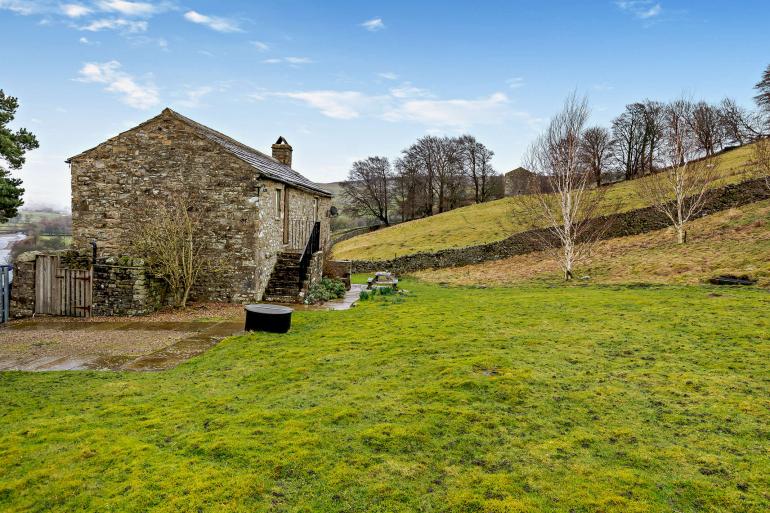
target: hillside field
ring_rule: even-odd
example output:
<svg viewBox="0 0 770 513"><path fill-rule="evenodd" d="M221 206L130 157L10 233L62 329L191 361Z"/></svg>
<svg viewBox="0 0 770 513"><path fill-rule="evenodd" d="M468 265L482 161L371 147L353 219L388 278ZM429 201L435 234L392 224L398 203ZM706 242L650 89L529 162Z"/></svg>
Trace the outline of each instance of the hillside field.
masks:
<svg viewBox="0 0 770 513"><path fill-rule="evenodd" d="M288 335L254 334L232 337L175 369L154 373L106 372L0 372L0 511L241 512L561 512L650 513L659 511L757 513L770 511L770 462L767 451L770 421L770 298L766 291L709 287L539 286L491 288L442 287L404 280L410 295L378 297L347 311L298 311Z"/></svg>
<svg viewBox="0 0 770 513"><path fill-rule="evenodd" d="M589 276L592 283L624 283L691 284L704 283L710 278L723 274L748 275L757 279L760 286L770 287L770 201L763 201L724 211L693 221L688 228L688 242L684 245L676 244L674 230L666 229L643 234L600 241L595 248L589 260L578 265L576 276ZM542 281L549 282L563 282L556 255L551 252L537 252L463 267L421 271L414 274L425 281L466 285L508 285Z"/></svg>
<svg viewBox="0 0 770 513"><path fill-rule="evenodd" d="M341 242L334 247L334 256L339 259L384 260L407 254L476 245L504 239L512 234L529 228L521 218L515 215L515 198L505 198L500 200L456 209L448 212L386 228ZM736 183L749 178L752 146L748 145L725 153L714 158L721 177L713 186ZM644 182L645 178L636 181L624 182L610 186L608 200L621 202L624 212L646 206L636 192L637 182Z"/></svg>

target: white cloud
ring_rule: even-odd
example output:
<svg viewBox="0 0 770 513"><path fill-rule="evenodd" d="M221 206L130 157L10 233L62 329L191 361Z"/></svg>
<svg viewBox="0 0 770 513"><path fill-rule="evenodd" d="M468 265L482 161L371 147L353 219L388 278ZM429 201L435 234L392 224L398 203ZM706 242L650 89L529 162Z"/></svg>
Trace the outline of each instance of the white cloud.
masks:
<svg viewBox="0 0 770 513"><path fill-rule="evenodd" d="M648 20L661 14L663 10L661 4L656 2L653 0L618 0L616 4L621 10L629 12L638 18Z"/></svg>
<svg viewBox="0 0 770 513"><path fill-rule="evenodd" d="M449 127L467 127L478 124L488 124L501 121L505 116L505 111L509 102L507 97L504 93L498 92L487 97L473 100L462 99L440 100L410 100L385 113L383 117L389 121L413 121L432 126Z"/></svg>
<svg viewBox="0 0 770 513"><path fill-rule="evenodd" d="M284 59L287 63L292 64L303 64L312 63L312 60L306 57L287 57Z"/></svg>
<svg viewBox="0 0 770 513"><path fill-rule="evenodd" d="M289 64L293 66L297 66L303 64L308 64L313 62L310 58L304 57L291 57L279 58L272 58L264 59L262 62L266 64L277 64L284 63Z"/></svg>
<svg viewBox="0 0 770 513"><path fill-rule="evenodd" d="M369 31L374 32L381 30L385 28L385 24L381 18L375 18L361 23L362 27Z"/></svg>
<svg viewBox="0 0 770 513"><path fill-rule="evenodd" d="M226 33L237 32L241 32L241 29L235 21L219 17L206 15L190 10L184 14L184 18L188 21L206 26L216 31Z"/></svg>
<svg viewBox="0 0 770 513"><path fill-rule="evenodd" d="M61 6L61 10L64 15L71 18L76 18L90 14L93 10L81 4L65 4Z"/></svg>
<svg viewBox="0 0 770 513"><path fill-rule="evenodd" d="M257 50L261 52L269 50L269 45L263 42L259 41L252 41L249 43L257 49Z"/></svg>
<svg viewBox="0 0 770 513"><path fill-rule="evenodd" d="M150 82L140 83L131 75L121 70L121 63L114 60L102 63L85 63L79 71L78 81L88 83L96 83L105 84L107 91L119 94L122 102L132 107L145 110L159 104L159 94L155 85Z"/></svg>
<svg viewBox="0 0 770 513"><path fill-rule="evenodd" d="M383 73L378 73L378 76L386 80L396 80L399 78L397 74L390 72L381 72Z"/></svg>
<svg viewBox="0 0 770 513"><path fill-rule="evenodd" d="M602 83L593 84L592 89L599 92L606 92L611 91L615 88L612 85L606 82L600 82Z"/></svg>
<svg viewBox="0 0 770 513"><path fill-rule="evenodd" d="M401 86L390 89L390 94L396 98L425 98L434 96L428 90L416 87L409 82L404 82Z"/></svg>
<svg viewBox="0 0 770 513"><path fill-rule="evenodd" d="M185 99L178 101L177 104L184 107L191 108L195 108L200 107L203 97L209 94L215 90L212 86L204 86L196 88L190 90L185 93Z"/></svg>
<svg viewBox="0 0 770 513"><path fill-rule="evenodd" d="M371 95L358 91L346 91L324 90L272 93L260 91L250 96L254 100L262 100L268 97L282 97L300 101L317 110L323 115L334 119L349 120L367 116L381 119L392 122L413 122L422 124L432 128L443 128L465 129L474 125L489 124L496 124L511 116L521 119L530 124L539 121L527 113L510 111L509 98L502 92L497 92L485 97L474 99L458 99L440 100L425 97L429 92L415 88L422 97L405 94L399 89L391 90L389 95Z"/></svg>
<svg viewBox="0 0 770 513"><path fill-rule="evenodd" d="M336 119L354 119L359 117L363 111L368 111L376 107L376 104L380 102L382 98L369 96L357 91L343 91L320 90L316 91L297 92L279 93L273 93L270 95L285 97L301 101L312 107L316 108L325 116ZM263 93L262 98L266 97Z"/></svg>
<svg viewBox="0 0 770 513"><path fill-rule="evenodd" d="M38 3L30 0L0 0L0 9L10 11L25 16L40 13L43 9Z"/></svg>
<svg viewBox="0 0 770 513"><path fill-rule="evenodd" d="M80 37L79 40L80 43L83 44L90 44L90 41L85 37Z"/></svg>
<svg viewBox="0 0 770 513"><path fill-rule="evenodd" d="M160 6L145 2L138 2L123 0L104 0L97 3L101 10L109 12L117 12L126 16L148 16L157 12L162 8Z"/></svg>
<svg viewBox="0 0 770 513"><path fill-rule="evenodd" d="M106 30L119 30L126 33L132 33L145 32L148 27L148 23L145 21L139 21L129 20L122 18L105 18L95 20L86 25L79 27L79 30L95 32Z"/></svg>
<svg viewBox="0 0 770 513"><path fill-rule="evenodd" d="M660 14L662 10L661 4L655 4L648 9L643 11L638 14L639 17L645 19L650 18L656 16Z"/></svg>
<svg viewBox="0 0 770 513"><path fill-rule="evenodd" d="M506 82L509 87L509 88L514 89L522 87L525 83L523 77L513 77L509 79Z"/></svg>

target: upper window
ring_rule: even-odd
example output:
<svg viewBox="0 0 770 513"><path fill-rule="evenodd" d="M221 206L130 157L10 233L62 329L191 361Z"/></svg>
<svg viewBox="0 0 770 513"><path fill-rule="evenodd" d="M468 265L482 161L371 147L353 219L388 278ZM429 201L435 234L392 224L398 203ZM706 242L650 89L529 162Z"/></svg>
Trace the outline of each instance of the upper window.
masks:
<svg viewBox="0 0 770 513"><path fill-rule="evenodd" d="M282 218L283 214L283 189L275 189L275 207L276 209L275 214L276 218Z"/></svg>

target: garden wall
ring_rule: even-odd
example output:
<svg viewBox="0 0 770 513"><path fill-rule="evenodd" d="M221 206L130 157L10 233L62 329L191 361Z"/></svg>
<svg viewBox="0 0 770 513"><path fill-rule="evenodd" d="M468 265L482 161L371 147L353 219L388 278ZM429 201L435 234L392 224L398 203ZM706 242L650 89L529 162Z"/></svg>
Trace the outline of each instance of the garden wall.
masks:
<svg viewBox="0 0 770 513"><path fill-rule="evenodd" d="M150 274L141 259L110 257L98 258L93 268L93 293L92 316L132 316L150 313L166 304L166 287L164 282ZM19 256L14 265L14 273L10 307L12 317L19 318L32 316L35 311L35 287L36 257L42 252L28 252ZM77 252L68 251L49 253L60 256L62 267L77 268L88 268L91 264L91 257Z"/></svg>
<svg viewBox="0 0 770 513"><path fill-rule="evenodd" d="M405 255L394 259L373 261L359 260L352 260L353 272L361 273L385 270L401 274L426 269L462 266L543 250L549 245L545 241L555 242L555 238L546 228L516 233L505 239L487 244ZM721 187L710 192L707 207L700 213L701 217L731 208L770 198L770 193L763 178ZM669 222L664 215L652 207L646 207L601 218L609 221L609 227L604 234L604 239L635 235L669 227Z"/></svg>

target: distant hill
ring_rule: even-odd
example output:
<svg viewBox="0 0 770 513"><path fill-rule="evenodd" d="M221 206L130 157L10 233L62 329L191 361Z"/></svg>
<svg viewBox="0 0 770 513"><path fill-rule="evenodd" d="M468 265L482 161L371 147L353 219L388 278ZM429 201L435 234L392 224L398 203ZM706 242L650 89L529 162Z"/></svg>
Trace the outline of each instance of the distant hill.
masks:
<svg viewBox="0 0 770 513"><path fill-rule="evenodd" d="M501 240L517 232L528 228L522 219L514 216L515 198L506 198L498 200L460 208L433 216L404 223L352 238L337 244L334 249L334 257L342 259L381 260L414 253L475 245ZM749 178L749 165L753 148L748 145L721 154L713 158L721 177L714 185L719 186L742 181ZM623 181L610 186L609 194L624 205L624 210L631 210L647 206L635 191L636 183Z"/></svg>
<svg viewBox="0 0 770 513"><path fill-rule="evenodd" d="M318 183L317 185L332 193L335 201L341 198L342 190L342 181L336 181L338 182Z"/></svg>

